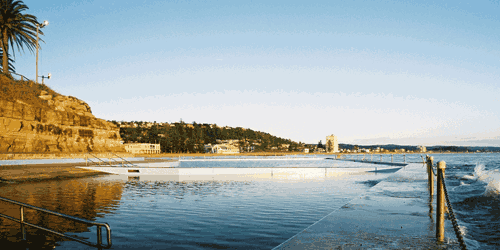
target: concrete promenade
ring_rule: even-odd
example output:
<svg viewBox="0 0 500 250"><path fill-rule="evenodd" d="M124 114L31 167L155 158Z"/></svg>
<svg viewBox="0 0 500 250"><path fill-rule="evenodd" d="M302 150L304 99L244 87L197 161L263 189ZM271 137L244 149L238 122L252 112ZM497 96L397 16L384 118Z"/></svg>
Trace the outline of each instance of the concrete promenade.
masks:
<svg viewBox="0 0 500 250"><path fill-rule="evenodd" d="M421 163L410 163L400 170L371 188L366 192L307 228L275 248L276 250L287 249L460 249L450 221L445 216L445 239L444 244L437 244L435 234L435 214L436 200L435 195L431 203L429 197L427 175L425 166Z"/></svg>
<svg viewBox="0 0 500 250"><path fill-rule="evenodd" d="M0 184L4 183L15 183L33 181L38 181L60 179L75 178L93 176L107 174L105 173L79 168L76 168L94 164L90 162L85 164L85 159L81 158L81 162L65 163L49 163L33 164L11 165L0 165ZM138 164L161 162L167 162L170 160L147 159L149 160L135 160L131 163Z"/></svg>

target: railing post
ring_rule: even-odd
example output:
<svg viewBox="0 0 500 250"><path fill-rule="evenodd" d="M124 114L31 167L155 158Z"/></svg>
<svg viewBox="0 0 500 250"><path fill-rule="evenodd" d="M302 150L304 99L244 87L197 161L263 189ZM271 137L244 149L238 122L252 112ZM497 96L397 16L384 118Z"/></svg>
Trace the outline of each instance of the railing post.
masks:
<svg viewBox="0 0 500 250"><path fill-rule="evenodd" d="M101 226L99 225L97 225L97 244L100 246L102 246L102 237Z"/></svg>
<svg viewBox="0 0 500 250"><path fill-rule="evenodd" d="M406 163L406 154L404 154L404 163Z"/></svg>
<svg viewBox="0 0 500 250"><path fill-rule="evenodd" d="M444 225L445 201L445 197L443 185L444 183L446 163L444 161L440 161L437 165L438 165L437 182L437 208L436 223L436 237L438 242L443 242L444 240Z"/></svg>
<svg viewBox="0 0 500 250"><path fill-rule="evenodd" d="M393 161L393 154L391 154L391 164Z"/></svg>
<svg viewBox="0 0 500 250"><path fill-rule="evenodd" d="M382 162L382 154L380 154L380 162Z"/></svg>
<svg viewBox="0 0 500 250"><path fill-rule="evenodd" d="M110 247L112 243L111 240L111 228L110 230L109 225L106 224L106 229L107 239L107 243Z"/></svg>
<svg viewBox="0 0 500 250"><path fill-rule="evenodd" d="M26 231L24 223L24 206L21 205L20 208L20 219L21 229L23 240L24 242L26 239Z"/></svg>
<svg viewBox="0 0 500 250"><path fill-rule="evenodd" d="M432 157L427 156L427 165L428 181L430 197L432 197L434 194L434 176L432 168L433 166L433 157L431 156Z"/></svg>

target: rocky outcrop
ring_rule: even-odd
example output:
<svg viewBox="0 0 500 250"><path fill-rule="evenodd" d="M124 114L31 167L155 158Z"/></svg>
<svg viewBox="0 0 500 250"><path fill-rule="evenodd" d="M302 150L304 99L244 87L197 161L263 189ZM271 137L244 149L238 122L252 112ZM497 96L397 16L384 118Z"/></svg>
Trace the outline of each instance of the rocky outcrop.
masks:
<svg viewBox="0 0 500 250"><path fill-rule="evenodd" d="M0 152L27 152L50 153L99 152L123 152L124 148L120 141L119 129L112 123L94 117L88 104L74 97L60 95L54 96L42 90L39 97L46 105L37 106L28 104L18 99L14 101L6 100L0 100Z"/></svg>

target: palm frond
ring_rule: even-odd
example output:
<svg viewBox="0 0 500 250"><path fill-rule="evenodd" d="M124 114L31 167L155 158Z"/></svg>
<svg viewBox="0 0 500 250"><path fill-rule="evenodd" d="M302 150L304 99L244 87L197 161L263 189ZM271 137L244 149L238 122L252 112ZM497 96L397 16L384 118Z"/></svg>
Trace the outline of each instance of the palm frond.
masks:
<svg viewBox="0 0 500 250"><path fill-rule="evenodd" d="M0 0L0 49L6 53L2 53L2 68L4 73L8 73L9 70L13 70L15 68L10 64L14 62L9 56L15 56L15 50L10 48L16 47L19 52L24 52L25 47L32 53L36 48L37 41L36 40L37 28L38 22L36 17L32 15L22 13L29 9L22 1L16 0ZM7 70L5 69L4 60L8 62L9 65ZM43 31L39 31L38 34L43 35Z"/></svg>

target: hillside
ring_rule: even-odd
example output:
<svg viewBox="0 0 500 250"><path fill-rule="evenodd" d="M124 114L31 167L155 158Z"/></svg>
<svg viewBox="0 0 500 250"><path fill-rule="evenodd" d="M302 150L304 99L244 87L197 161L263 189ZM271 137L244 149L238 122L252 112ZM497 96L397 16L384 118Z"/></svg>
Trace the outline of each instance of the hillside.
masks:
<svg viewBox="0 0 500 250"><path fill-rule="evenodd" d="M131 142L152 143L160 143L162 152L182 153L189 152L205 152L204 145L209 144L216 144L226 140L237 140L237 145L245 151L251 151L253 146L253 151L296 151L300 147L299 143L286 139L274 136L267 133L239 127L234 128L230 127L220 127L215 124L199 124L195 122L191 124L187 124L183 122L175 123L152 123L139 121L127 122L110 121L120 127L120 136L125 143ZM289 144L289 149L285 144Z"/></svg>
<svg viewBox="0 0 500 250"><path fill-rule="evenodd" d="M9 76L0 73L0 153L12 152L17 153L23 152L38 153L62 153L85 152L89 151L98 152L113 151L118 152L124 150L120 142L119 129L111 123L93 116L89 105L83 101L71 96L64 96L54 91L45 85L32 82L16 80Z"/></svg>

